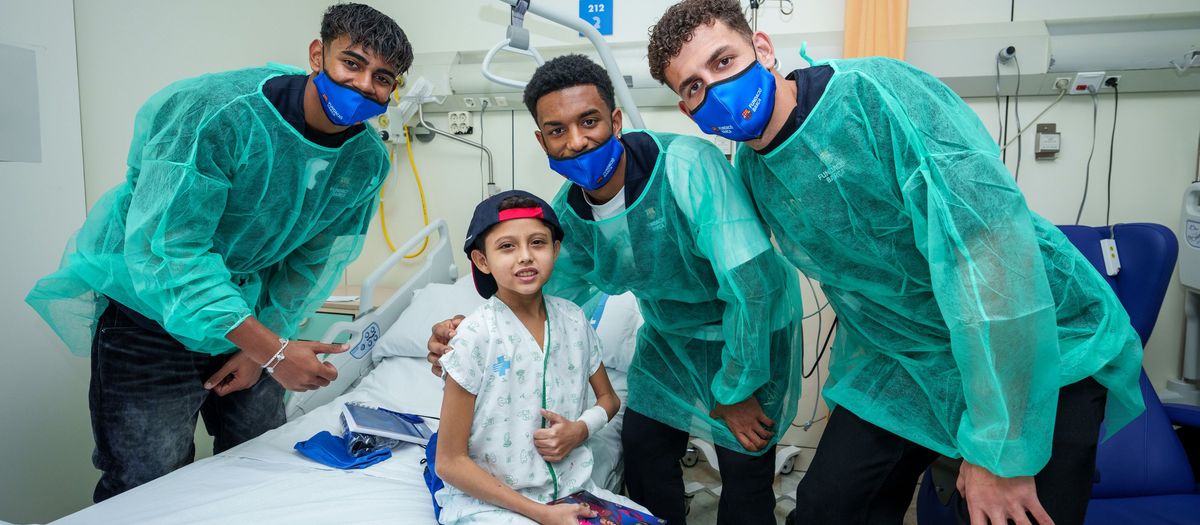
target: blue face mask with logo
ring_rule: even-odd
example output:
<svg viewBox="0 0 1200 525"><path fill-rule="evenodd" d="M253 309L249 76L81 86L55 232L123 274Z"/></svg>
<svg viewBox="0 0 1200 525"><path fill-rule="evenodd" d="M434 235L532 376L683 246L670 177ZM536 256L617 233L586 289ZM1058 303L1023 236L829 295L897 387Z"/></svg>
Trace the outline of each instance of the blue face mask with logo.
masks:
<svg viewBox="0 0 1200 525"><path fill-rule="evenodd" d="M322 108L332 123L339 126L350 126L384 113L387 106L365 96L355 89L336 83L322 70L314 79L314 84L316 88Z"/></svg>
<svg viewBox="0 0 1200 525"><path fill-rule="evenodd" d="M692 118L704 133L723 137L735 141L747 141L761 137L772 114L776 87L774 76L756 60L745 69L732 77L712 84L707 88L704 100L691 113Z"/></svg>
<svg viewBox="0 0 1200 525"><path fill-rule="evenodd" d="M603 144L598 147L569 158L561 159L549 157L549 164L550 168L574 183L587 190L596 190L608 183L614 175L624 151L624 147L614 134Z"/></svg>

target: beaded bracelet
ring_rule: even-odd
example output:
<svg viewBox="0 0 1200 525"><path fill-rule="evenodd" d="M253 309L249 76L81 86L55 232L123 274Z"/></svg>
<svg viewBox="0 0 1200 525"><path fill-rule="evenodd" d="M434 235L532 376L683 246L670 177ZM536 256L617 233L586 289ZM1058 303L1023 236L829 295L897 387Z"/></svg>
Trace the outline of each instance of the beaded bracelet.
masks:
<svg viewBox="0 0 1200 525"><path fill-rule="evenodd" d="M279 365L285 358L284 353L290 341L285 338L278 338L281 345L278 351L265 363L261 366L270 374L273 374L275 367Z"/></svg>

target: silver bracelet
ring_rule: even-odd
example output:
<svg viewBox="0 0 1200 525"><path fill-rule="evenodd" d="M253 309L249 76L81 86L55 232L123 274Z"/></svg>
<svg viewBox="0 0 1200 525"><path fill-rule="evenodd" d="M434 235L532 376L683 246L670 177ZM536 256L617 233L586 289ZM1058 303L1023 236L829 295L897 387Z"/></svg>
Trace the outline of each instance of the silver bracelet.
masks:
<svg viewBox="0 0 1200 525"><path fill-rule="evenodd" d="M262 368L265 369L268 374L273 374L275 367L279 365L285 358L284 353L290 341L285 338L278 338L281 345L279 349L267 362L262 365Z"/></svg>

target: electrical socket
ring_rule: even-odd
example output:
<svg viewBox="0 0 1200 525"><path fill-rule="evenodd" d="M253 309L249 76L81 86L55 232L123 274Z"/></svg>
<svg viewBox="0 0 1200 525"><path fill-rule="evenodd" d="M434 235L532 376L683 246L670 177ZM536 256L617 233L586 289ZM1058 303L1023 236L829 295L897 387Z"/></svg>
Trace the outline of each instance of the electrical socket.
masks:
<svg viewBox="0 0 1200 525"><path fill-rule="evenodd" d="M472 108L472 109L477 107L477 102L475 98L471 97L463 97L463 105L468 108Z"/></svg>
<svg viewBox="0 0 1200 525"><path fill-rule="evenodd" d="M1068 93L1073 95L1082 94L1093 94L1099 92L1105 76L1105 72L1079 72L1076 76L1069 88Z"/></svg>
<svg viewBox="0 0 1200 525"><path fill-rule="evenodd" d="M1111 88L1110 84L1109 86L1110 81L1115 84L1119 86L1120 82L1120 75L1109 75L1104 78L1104 80L1101 85L1101 88Z"/></svg>
<svg viewBox="0 0 1200 525"><path fill-rule="evenodd" d="M1068 77L1059 77L1055 79L1054 88L1058 91L1064 91L1068 89L1070 85L1072 79Z"/></svg>
<svg viewBox="0 0 1200 525"><path fill-rule="evenodd" d="M507 98L503 96L494 96L496 106L501 107L507 107L508 103Z"/></svg>

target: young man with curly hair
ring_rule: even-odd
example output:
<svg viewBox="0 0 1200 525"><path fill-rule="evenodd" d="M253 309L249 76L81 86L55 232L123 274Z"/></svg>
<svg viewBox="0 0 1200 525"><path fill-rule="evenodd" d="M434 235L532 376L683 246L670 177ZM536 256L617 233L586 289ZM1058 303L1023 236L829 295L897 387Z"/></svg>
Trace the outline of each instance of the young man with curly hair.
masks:
<svg viewBox="0 0 1200 525"><path fill-rule="evenodd" d="M742 142L734 163L784 254L804 273L819 280L840 321L824 395L833 411L813 461L797 492L798 523L900 523L919 475L938 454L963 458L957 485L966 503L959 516L973 523L1081 523L1087 507L1101 420L1114 432L1143 410L1138 383L1142 347L1121 305L1103 279L1055 226L1029 210L987 130L960 98L937 79L903 62L881 57L817 62L784 76L777 68L776 50L767 34L750 30L737 0L686 0L670 7L650 33L650 73L680 95L679 109L704 131Z"/></svg>

